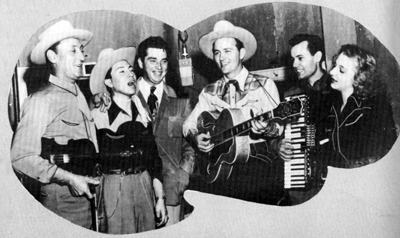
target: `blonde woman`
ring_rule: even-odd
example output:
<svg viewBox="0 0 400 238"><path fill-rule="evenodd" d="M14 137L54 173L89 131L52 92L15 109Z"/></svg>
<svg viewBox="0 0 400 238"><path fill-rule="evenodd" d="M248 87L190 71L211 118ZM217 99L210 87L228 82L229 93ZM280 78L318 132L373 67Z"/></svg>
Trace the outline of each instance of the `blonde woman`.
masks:
<svg viewBox="0 0 400 238"><path fill-rule="evenodd" d="M385 86L378 76L377 71L377 66L375 57L369 52L355 45L343 45L334 59L334 66L330 73L333 79L330 87L340 92L339 97L335 100L331 109L331 113L327 121L327 127L331 131L330 138L328 164L339 167L351 168L352 167L359 167L377 161L389 151L396 139L396 134L391 105L387 95Z"/></svg>

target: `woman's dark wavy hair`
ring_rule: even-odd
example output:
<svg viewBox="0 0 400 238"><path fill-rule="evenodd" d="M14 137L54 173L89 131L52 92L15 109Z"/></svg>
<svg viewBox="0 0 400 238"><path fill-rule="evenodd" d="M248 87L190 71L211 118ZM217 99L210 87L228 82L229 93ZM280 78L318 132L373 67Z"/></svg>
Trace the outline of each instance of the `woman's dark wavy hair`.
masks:
<svg viewBox="0 0 400 238"><path fill-rule="evenodd" d="M355 71L354 81L353 85L354 89L354 95L359 97L362 99L366 99L374 96L379 93L384 93L386 90L386 86L379 78L379 74L377 70L377 64L374 55L370 52L356 45L350 44L345 44L347 45L342 45L338 53L334 57L333 61L334 65L339 55L342 54L352 59L355 59L357 63Z"/></svg>

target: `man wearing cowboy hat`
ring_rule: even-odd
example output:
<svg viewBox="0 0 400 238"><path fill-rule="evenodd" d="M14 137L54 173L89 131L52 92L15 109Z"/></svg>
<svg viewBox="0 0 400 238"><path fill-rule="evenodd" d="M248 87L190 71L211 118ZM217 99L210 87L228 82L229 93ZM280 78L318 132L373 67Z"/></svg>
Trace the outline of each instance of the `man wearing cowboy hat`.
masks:
<svg viewBox="0 0 400 238"><path fill-rule="evenodd" d="M46 64L51 65L53 72L50 76L48 84L41 90L31 95L22 106L21 118L13 138L11 153L12 164L16 173L27 176L42 183L41 191L39 199L42 204L55 213L78 225L88 228L92 227L92 220L89 199L94 198L88 186L100 183L91 177L95 165L89 160L80 159L80 162L85 162L87 167L68 165L57 165L44 159L44 155L52 154L77 152L78 148L84 150L85 153L95 153L98 149L94 123L86 101L75 81L82 76L82 65L84 61L83 47L92 39L92 33L86 30L75 29L69 21L62 20L47 28L39 37L39 41L32 51L30 57L31 61L35 64L42 65Z"/></svg>
<svg viewBox="0 0 400 238"><path fill-rule="evenodd" d="M279 103L279 96L277 88L273 81L265 77L253 75L241 64L250 58L255 52L257 48L257 41L250 32L240 27L235 26L227 21L223 20L216 23L212 32L202 36L199 41L200 48L207 57L214 60L223 73L224 77L206 86L199 95L199 101L183 125L183 133L190 140L203 152L209 152L215 147L210 141L210 134L199 133L197 129L197 121L200 114L205 111L221 111L226 108L240 108L246 121L256 115L273 110ZM234 164L228 180L221 179L203 188L209 192L262 203L277 204L282 193L274 176L275 165L267 144L268 138L278 136L282 130L280 125L275 122L252 121L252 128L250 135L250 158L246 163Z"/></svg>
<svg viewBox="0 0 400 238"><path fill-rule="evenodd" d="M144 110L140 104L136 105L132 100L132 96L136 93L136 78L132 67L135 57L136 50L133 46L115 50L108 48L101 51L96 64L92 71L90 78L90 89L94 95L108 90L111 95L111 104L106 113L101 112L100 108L94 108L92 112L98 132L98 137L100 153L105 155L102 163L102 171L105 175L102 179L101 196L104 200L106 221L108 226L107 232L111 234L125 234L136 233L154 229L167 221L164 192L162 182L162 162L158 155L157 146L153 135L142 119L141 114ZM117 154L126 151L131 151L132 149L141 150L144 154L126 158ZM156 225L155 213L159 222Z"/></svg>

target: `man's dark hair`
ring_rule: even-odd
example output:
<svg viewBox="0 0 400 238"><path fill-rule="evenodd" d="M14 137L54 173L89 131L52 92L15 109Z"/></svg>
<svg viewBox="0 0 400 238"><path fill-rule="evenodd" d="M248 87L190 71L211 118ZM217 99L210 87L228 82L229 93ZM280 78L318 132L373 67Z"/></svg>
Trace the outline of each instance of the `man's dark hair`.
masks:
<svg viewBox="0 0 400 238"><path fill-rule="evenodd" d="M325 47L324 42L320 37L316 35L304 34L298 34L294 36L289 40L289 45L292 47L305 41L308 42L307 47L312 56L313 55L319 51L322 53L322 57L320 62L320 66L322 66L322 62L325 61Z"/></svg>
<svg viewBox="0 0 400 238"><path fill-rule="evenodd" d="M161 49L166 51L167 57L168 58L170 54L170 50L166 42L162 37L158 36L151 36L140 43L137 50L137 57L144 61L144 59L147 55L147 49L152 48Z"/></svg>
<svg viewBox="0 0 400 238"><path fill-rule="evenodd" d="M236 46L239 51L243 48L244 48L244 46L243 42L236 38L234 38L236 42Z"/></svg>
<svg viewBox="0 0 400 238"><path fill-rule="evenodd" d="M111 79L112 77L111 76L112 66L107 72L104 79Z"/></svg>
<svg viewBox="0 0 400 238"><path fill-rule="evenodd" d="M110 79L112 78L111 75L112 68L110 68L107 72L105 76L105 79ZM109 94L112 95L114 94L114 91L109 87L107 86L105 87Z"/></svg>

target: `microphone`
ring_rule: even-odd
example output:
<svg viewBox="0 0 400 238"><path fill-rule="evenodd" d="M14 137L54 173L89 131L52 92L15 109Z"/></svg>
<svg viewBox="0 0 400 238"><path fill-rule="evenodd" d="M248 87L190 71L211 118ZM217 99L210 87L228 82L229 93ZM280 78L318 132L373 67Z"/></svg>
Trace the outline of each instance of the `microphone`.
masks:
<svg viewBox="0 0 400 238"><path fill-rule="evenodd" d="M193 77L192 66L192 62L191 58L181 58L183 59L179 59L179 70L181 78L182 86L189 86L193 85Z"/></svg>
<svg viewBox="0 0 400 238"><path fill-rule="evenodd" d="M189 56L188 52L187 51L186 42L188 38L187 32L186 31L184 32L185 36L186 37L183 37L181 32L179 32L179 42L182 42L182 52L181 56L179 60L179 69L182 85L183 86L189 86L193 85L193 77L192 64L192 60Z"/></svg>

